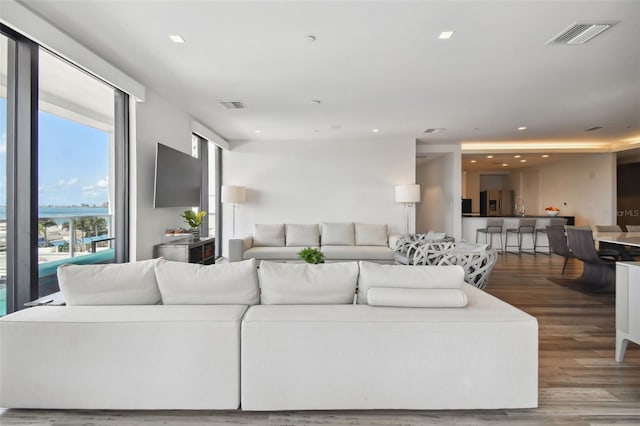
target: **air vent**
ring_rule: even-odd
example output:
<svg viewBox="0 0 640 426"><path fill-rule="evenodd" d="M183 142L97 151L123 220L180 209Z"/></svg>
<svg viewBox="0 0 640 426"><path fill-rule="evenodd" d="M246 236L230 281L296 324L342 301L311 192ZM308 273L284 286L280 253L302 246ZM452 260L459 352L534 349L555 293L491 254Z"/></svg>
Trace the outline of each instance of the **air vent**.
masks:
<svg viewBox="0 0 640 426"><path fill-rule="evenodd" d="M596 127L592 127L585 130L586 131L595 131L599 130L603 128L603 126L594 126Z"/></svg>
<svg viewBox="0 0 640 426"><path fill-rule="evenodd" d="M446 129L440 128L429 128L424 131L425 134L435 134L443 132Z"/></svg>
<svg viewBox="0 0 640 426"><path fill-rule="evenodd" d="M616 24L616 22L607 22L605 23L575 23L570 26L550 40L547 44L563 44L576 45L583 44L595 37Z"/></svg>
<svg viewBox="0 0 640 426"><path fill-rule="evenodd" d="M226 109L229 110L233 110L246 109L247 107L240 101L220 101L221 105Z"/></svg>

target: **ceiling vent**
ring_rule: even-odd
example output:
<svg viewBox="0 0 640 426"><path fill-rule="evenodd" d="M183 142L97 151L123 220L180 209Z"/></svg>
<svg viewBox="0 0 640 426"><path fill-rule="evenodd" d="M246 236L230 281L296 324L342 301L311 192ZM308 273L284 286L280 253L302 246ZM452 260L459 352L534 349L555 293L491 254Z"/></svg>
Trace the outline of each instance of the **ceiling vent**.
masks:
<svg viewBox="0 0 640 426"><path fill-rule="evenodd" d="M596 127L592 127L585 130L586 131L595 131L599 130L603 128L603 126L594 126Z"/></svg>
<svg viewBox="0 0 640 426"><path fill-rule="evenodd" d="M247 109L247 107L240 101L220 101L221 104L225 109L230 110L234 110Z"/></svg>
<svg viewBox="0 0 640 426"><path fill-rule="evenodd" d="M440 128L428 128L422 133L429 134L437 134L442 132L446 129Z"/></svg>
<svg viewBox="0 0 640 426"><path fill-rule="evenodd" d="M606 22L602 23L574 23L546 43L549 44L563 44L576 45L583 44L595 37L616 24L616 22Z"/></svg>

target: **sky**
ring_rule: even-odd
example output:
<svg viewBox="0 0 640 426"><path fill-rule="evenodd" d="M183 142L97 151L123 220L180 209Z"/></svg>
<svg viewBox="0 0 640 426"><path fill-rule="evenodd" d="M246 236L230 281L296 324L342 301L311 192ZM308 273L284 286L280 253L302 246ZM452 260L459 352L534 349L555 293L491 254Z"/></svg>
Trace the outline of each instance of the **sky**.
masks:
<svg viewBox="0 0 640 426"><path fill-rule="evenodd" d="M39 111L39 180L38 185L39 205L58 205L101 204L108 201L109 148L109 137L107 132L74 122L46 112ZM0 99L0 205L6 205L6 99Z"/></svg>

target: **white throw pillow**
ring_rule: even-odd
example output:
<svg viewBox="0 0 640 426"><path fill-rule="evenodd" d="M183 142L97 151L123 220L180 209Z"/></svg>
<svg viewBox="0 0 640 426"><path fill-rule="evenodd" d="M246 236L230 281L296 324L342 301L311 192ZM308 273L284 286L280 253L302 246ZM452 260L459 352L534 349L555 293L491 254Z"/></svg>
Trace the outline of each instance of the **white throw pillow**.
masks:
<svg viewBox="0 0 640 426"><path fill-rule="evenodd" d="M286 224L286 246L291 247L307 247L311 246L315 247L319 246L319 226L316 224L303 225L305 224Z"/></svg>
<svg viewBox="0 0 640 426"><path fill-rule="evenodd" d="M169 261L162 259L155 266L155 270L163 304L168 305L202 305L225 304L254 305L259 303L259 287L255 259L246 260L241 262L209 265L204 265Z"/></svg>
<svg viewBox="0 0 640 426"><path fill-rule="evenodd" d="M325 264L299 264L262 261L258 273L262 295L261 304L349 304L353 303L357 282L358 272L358 266L356 262L341 262Z"/></svg>
<svg viewBox="0 0 640 426"><path fill-rule="evenodd" d="M444 239L446 237L446 233L442 233L436 232L429 230L425 237L425 240L430 241L435 241Z"/></svg>
<svg viewBox="0 0 640 426"><path fill-rule="evenodd" d="M458 308L467 306L467 298L463 289L426 289L404 288L393 288L379 287L377 288L369 288L367 295L368 304L374 306L406 307L427 308Z"/></svg>
<svg viewBox="0 0 640 426"><path fill-rule="evenodd" d="M367 224L355 223L355 244L359 246L388 246L388 233L386 224Z"/></svg>
<svg viewBox="0 0 640 426"><path fill-rule="evenodd" d="M285 239L284 224L255 224L253 234L253 246L276 247L280 247L285 245Z"/></svg>
<svg viewBox="0 0 640 426"><path fill-rule="evenodd" d="M455 244L452 250L453 252L464 253L474 252L475 253L480 253L486 251L488 244L480 244L469 242L464 241L460 241Z"/></svg>
<svg viewBox="0 0 640 426"><path fill-rule="evenodd" d="M323 223L322 226L321 245L355 245L354 228L354 223Z"/></svg>
<svg viewBox="0 0 640 426"><path fill-rule="evenodd" d="M60 289L66 300L67 305L152 305L160 302L161 296L158 288L154 266L158 260L153 259L143 261L115 264L78 265L66 264L58 267L57 274Z"/></svg>
<svg viewBox="0 0 640 426"><path fill-rule="evenodd" d="M358 282L358 294L357 303L362 304L367 304L367 295L370 288L380 287L395 288L429 288L452 289L459 289L463 288L464 282L464 269L460 266L420 266L398 265L383 265L370 262L359 261L360 271Z"/></svg>

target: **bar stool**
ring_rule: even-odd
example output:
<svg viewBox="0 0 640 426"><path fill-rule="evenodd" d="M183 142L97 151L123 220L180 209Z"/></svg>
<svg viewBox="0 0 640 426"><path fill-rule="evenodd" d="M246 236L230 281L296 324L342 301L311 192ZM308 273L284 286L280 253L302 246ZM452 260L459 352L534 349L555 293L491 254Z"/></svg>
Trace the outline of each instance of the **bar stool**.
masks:
<svg viewBox="0 0 640 426"><path fill-rule="evenodd" d="M518 247L518 252L511 252L514 253L518 253L523 252L529 254L535 254L535 233L534 233L536 222L536 218L523 218L519 220L517 228L511 228L506 230L505 239L505 246L503 252L506 254L508 247ZM532 243L531 251L522 250L523 234L530 234ZM516 234L518 243L510 245L508 243L509 238L509 234Z"/></svg>
<svg viewBox="0 0 640 426"><path fill-rule="evenodd" d="M564 233L564 227L567 223L567 219L563 218L550 218L548 225L544 228L539 228L535 229L534 250L536 253L540 253L550 255L552 251L551 245L548 237L547 228L550 227L558 227L563 228ZM539 244L539 238L541 235L545 235L547 242L546 246ZM539 251L538 248L546 248L546 251Z"/></svg>
<svg viewBox="0 0 640 426"><path fill-rule="evenodd" d="M476 230L476 244L478 241L478 237L479 233L483 233L485 238L485 243L487 243L487 235L490 234L489 245L493 248L493 238L494 234L498 234L500 238L500 243L499 250L502 251L503 240L502 239L502 231L503 227L504 219L492 218L487 220L485 228L480 228Z"/></svg>

